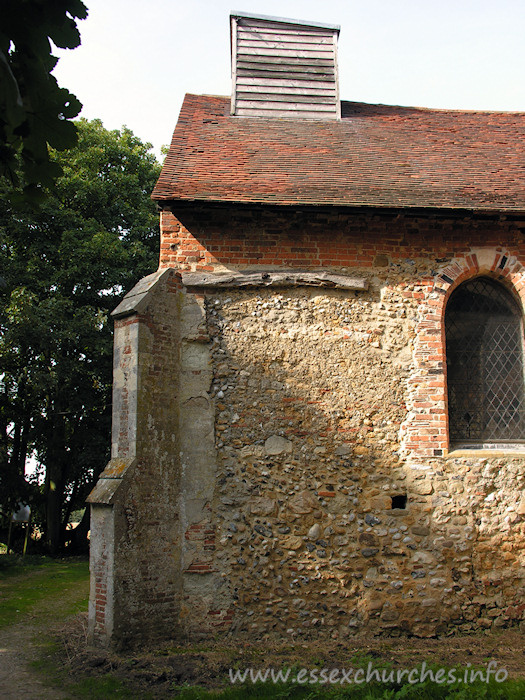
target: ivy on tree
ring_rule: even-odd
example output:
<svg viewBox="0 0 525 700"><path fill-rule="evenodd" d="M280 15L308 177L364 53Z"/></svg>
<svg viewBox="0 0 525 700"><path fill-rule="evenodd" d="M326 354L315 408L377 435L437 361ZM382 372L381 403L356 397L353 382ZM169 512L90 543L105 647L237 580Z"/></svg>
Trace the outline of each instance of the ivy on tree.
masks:
<svg viewBox="0 0 525 700"><path fill-rule="evenodd" d="M37 209L29 203L13 206L13 186L0 181L0 509L7 513L18 500L30 500L40 520L49 553L60 552L67 539L66 527L70 512L84 506L86 497L109 458L111 411L112 358L112 327L111 312L124 292L157 267L158 245L158 215L150 194L161 169L148 144L142 143L129 129L107 131L99 120L77 122L79 137L77 147L61 152L51 151L51 159L64 171ZM31 454L36 456L44 486L39 486L25 476L24 467ZM88 519L73 532L78 540L87 533Z"/></svg>
<svg viewBox="0 0 525 700"><path fill-rule="evenodd" d="M52 72L58 60L52 53L52 43L59 48L76 48L81 42L75 19L87 18L87 10L81 0L1 0L0 16L0 174L17 184L20 158L27 193L35 192L39 185L50 186L61 173L60 165L49 158L48 146L58 150L74 147L77 139L76 128L71 120L79 114L82 104L68 90L59 86Z"/></svg>

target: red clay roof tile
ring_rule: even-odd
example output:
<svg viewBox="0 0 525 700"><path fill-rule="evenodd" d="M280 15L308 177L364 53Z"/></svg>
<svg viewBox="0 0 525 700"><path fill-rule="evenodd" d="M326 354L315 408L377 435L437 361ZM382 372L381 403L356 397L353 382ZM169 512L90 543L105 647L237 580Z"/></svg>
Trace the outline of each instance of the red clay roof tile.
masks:
<svg viewBox="0 0 525 700"><path fill-rule="evenodd" d="M227 97L186 95L170 148L152 196L157 201L195 200L293 205L315 205L446 208L516 212L525 212L525 113L462 112L343 102L341 121L233 117L229 115L230 101Z"/></svg>

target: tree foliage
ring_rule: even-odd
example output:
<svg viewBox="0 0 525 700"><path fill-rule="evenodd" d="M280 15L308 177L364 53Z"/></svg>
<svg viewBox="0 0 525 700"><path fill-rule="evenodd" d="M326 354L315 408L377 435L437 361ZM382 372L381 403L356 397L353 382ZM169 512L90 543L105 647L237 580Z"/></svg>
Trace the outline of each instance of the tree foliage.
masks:
<svg viewBox="0 0 525 700"><path fill-rule="evenodd" d="M52 43L59 48L76 48L81 42L75 19L87 18L87 10L81 0L2 0L0 28L0 173L16 184L18 177L18 154L20 158L26 187L30 189L40 184L49 185L61 174L59 163L49 158L48 146L60 150L74 146L77 138L75 126L71 120L78 115L82 106L75 96L59 86L52 72L58 60L52 53Z"/></svg>
<svg viewBox="0 0 525 700"><path fill-rule="evenodd" d="M112 359L112 324L110 313L123 291L127 291L139 278L156 268L158 245L158 216L149 195L161 168L149 148L125 128L120 131L105 131L100 121L78 121L79 145L64 152L52 152L52 158L64 171L38 209L27 202L13 209L13 197L0 197L0 500L8 509L16 499L28 498L41 507L48 549L56 553L64 541L64 528L70 512L81 506L107 460L110 441ZM43 494L23 476L25 463L31 453L35 454L44 478Z"/></svg>

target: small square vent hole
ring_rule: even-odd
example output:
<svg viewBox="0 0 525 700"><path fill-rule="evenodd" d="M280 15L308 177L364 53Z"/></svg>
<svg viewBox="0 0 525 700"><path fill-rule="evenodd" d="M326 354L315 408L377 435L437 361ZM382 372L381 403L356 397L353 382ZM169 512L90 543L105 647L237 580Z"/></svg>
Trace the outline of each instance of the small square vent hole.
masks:
<svg viewBox="0 0 525 700"><path fill-rule="evenodd" d="M392 505L392 509L406 509L407 503L407 496L408 495L405 494L401 495L396 495L391 497Z"/></svg>

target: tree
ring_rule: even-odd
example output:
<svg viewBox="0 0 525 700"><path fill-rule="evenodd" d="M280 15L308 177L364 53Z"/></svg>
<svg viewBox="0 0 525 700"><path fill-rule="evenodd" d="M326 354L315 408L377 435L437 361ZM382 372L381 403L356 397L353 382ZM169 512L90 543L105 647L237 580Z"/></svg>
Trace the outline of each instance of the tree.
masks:
<svg viewBox="0 0 525 700"><path fill-rule="evenodd" d="M64 169L54 188L37 209L28 202L13 209L10 196L0 198L0 500L7 509L18 499L31 497L37 505L40 496L23 475L28 455L35 453L44 478L44 490L40 501L48 550L55 555L63 545L69 512L81 506L107 460L110 439L112 364L112 323L109 315L123 292L128 290L138 279L156 268L158 249L158 217L150 194L161 168L149 148L128 130L106 131L100 121L78 121L79 145L65 152L52 152L52 160ZM7 195L14 189L3 185Z"/></svg>
<svg viewBox="0 0 525 700"><path fill-rule="evenodd" d="M2 0L0 31L0 173L14 183L18 181L18 156L20 156L27 191L34 191L37 185L51 185L61 172L58 161L49 159L48 144L59 151L74 146L77 138L75 126L71 120L78 115L82 106L75 96L59 86L52 73L58 59L52 55L51 41L59 48L76 48L81 42L75 19L87 18L87 9L80 0Z"/></svg>

